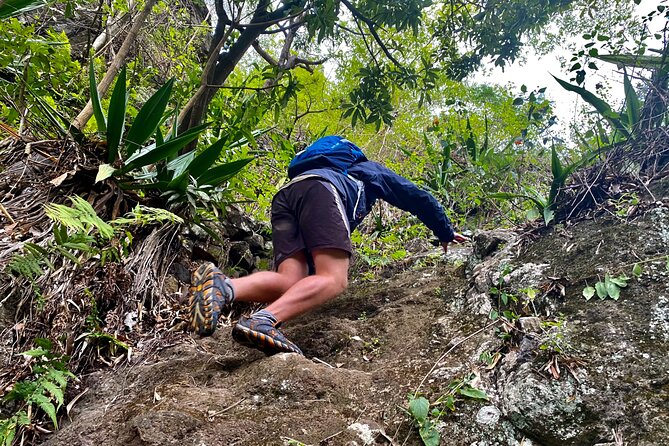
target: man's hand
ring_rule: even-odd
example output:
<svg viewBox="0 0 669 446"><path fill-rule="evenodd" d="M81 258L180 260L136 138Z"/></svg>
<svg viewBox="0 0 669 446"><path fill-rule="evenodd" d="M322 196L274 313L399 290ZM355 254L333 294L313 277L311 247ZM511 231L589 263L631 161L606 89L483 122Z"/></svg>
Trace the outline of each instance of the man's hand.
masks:
<svg viewBox="0 0 669 446"><path fill-rule="evenodd" d="M465 242L470 241L470 239L456 232L455 234L454 232L454 239L450 242L441 242L444 252L447 253L449 243L455 243L457 244Z"/></svg>

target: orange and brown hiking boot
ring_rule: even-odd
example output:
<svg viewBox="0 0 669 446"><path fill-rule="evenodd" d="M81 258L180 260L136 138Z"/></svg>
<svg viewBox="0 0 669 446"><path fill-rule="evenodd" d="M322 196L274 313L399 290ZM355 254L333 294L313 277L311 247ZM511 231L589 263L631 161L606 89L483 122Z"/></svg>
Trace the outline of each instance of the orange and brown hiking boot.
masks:
<svg viewBox="0 0 669 446"><path fill-rule="evenodd" d="M224 307L228 306L234 298L234 293L230 279L225 276L214 264L207 262L199 267L192 275L191 280L191 286L189 292L189 328L202 336L209 336L213 334L216 328L218 319Z"/></svg>
<svg viewBox="0 0 669 446"><path fill-rule="evenodd" d="M278 353L296 353L303 355L302 351L293 343L286 338L278 329L276 324L272 324L265 319L259 318L255 318L252 316L248 318L242 316L233 329L232 334L233 339L244 346L255 348L260 350L267 355L272 355Z"/></svg>

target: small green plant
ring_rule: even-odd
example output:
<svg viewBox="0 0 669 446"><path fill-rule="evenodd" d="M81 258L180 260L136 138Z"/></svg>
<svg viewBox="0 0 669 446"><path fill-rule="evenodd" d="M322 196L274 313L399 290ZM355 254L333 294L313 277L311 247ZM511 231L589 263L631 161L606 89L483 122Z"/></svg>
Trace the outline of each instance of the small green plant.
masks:
<svg viewBox="0 0 669 446"><path fill-rule="evenodd" d="M551 148L551 167L552 179L548 196L543 196L539 191L526 185L524 194L502 192L489 194L490 198L502 200L512 200L518 198L531 201L534 205L537 212L543 217L546 226L555 218L556 204L556 199L560 190L564 185L569 176L576 170L592 161L597 155L597 151L592 151L585 154L578 160L563 166L554 143Z"/></svg>
<svg viewBox="0 0 669 446"><path fill-rule="evenodd" d="M574 351L574 349L568 341L566 337L566 329L567 323L563 316L554 321L543 321L541 325L542 333L539 343L539 349L555 355L562 356L568 355Z"/></svg>
<svg viewBox="0 0 669 446"><path fill-rule="evenodd" d="M590 300L595 294L602 300L608 297L614 300L619 300L621 289L627 287L627 282L631 279L624 275L614 277L606 273L604 281L599 281L595 283L594 287L588 286L584 288L582 293L586 300Z"/></svg>
<svg viewBox="0 0 669 446"><path fill-rule="evenodd" d="M4 398L5 402L13 401L17 403L17 411L8 418L0 420L0 443L4 446L11 446L16 434L26 427L36 422L37 409L41 410L53 424L54 428L58 429L57 416L57 411L63 405L65 392L68 381L77 377L67 369L65 362L68 358L56 353L50 340L37 338L35 342L37 348L21 353L33 360L30 377L15 383L13 387Z"/></svg>
<svg viewBox="0 0 669 446"><path fill-rule="evenodd" d="M611 202L615 209L615 216L622 218L627 217L631 209L638 205L640 201L638 195L635 193L625 192L617 199Z"/></svg>
<svg viewBox="0 0 669 446"><path fill-rule="evenodd" d="M439 410L435 408L436 412L430 412L430 402L424 396L419 396L410 399L408 411L412 419L418 428L420 437L425 446L439 446L441 438L439 430L436 427L436 421L433 416L438 415Z"/></svg>
<svg viewBox="0 0 669 446"><path fill-rule="evenodd" d="M473 386L477 374L471 373L464 377L451 381L447 387L447 391L442 395L433 403L423 396L416 394L410 396L409 401L408 413L418 428L420 436L425 446L439 446L441 438L439 430L437 428L439 422L445 415L456 410L456 402L462 398L487 401L488 397L484 391Z"/></svg>

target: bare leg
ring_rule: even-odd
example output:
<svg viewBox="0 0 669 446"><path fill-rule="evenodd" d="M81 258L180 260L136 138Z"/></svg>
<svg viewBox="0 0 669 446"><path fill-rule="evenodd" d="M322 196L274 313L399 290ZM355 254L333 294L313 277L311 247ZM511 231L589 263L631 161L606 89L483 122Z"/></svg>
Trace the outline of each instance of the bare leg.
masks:
<svg viewBox="0 0 669 446"><path fill-rule="evenodd" d="M347 288L348 280L349 254L345 251L338 249L324 249L312 251L316 275L305 277L293 284L285 293L266 308L275 316L278 321L286 321L292 319L317 307L339 295Z"/></svg>
<svg viewBox="0 0 669 446"><path fill-rule="evenodd" d="M287 290L300 280L307 277L308 271L306 256L305 252L301 251L281 262L277 272L269 271L264 271L255 273L248 276L235 279L231 279L235 292L235 301L268 303L273 302L283 295Z"/></svg>

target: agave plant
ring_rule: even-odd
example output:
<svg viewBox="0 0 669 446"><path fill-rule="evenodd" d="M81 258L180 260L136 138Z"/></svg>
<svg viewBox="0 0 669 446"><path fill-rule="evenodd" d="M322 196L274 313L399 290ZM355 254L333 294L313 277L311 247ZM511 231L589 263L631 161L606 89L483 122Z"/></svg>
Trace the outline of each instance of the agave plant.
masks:
<svg viewBox="0 0 669 446"><path fill-rule="evenodd" d="M154 189L159 191L168 199L168 203L189 202L194 209L200 201L206 201L217 188L230 179L254 158L246 158L224 163L217 163L223 152L248 142L246 137L231 143L224 137L198 153L197 149L178 154L194 141L209 127L207 123L177 135L176 126L165 138L160 131L175 79L170 79L152 95L140 109L129 130L125 132L127 101L126 70L121 69L111 96L106 117L101 104L91 60L90 71L90 92L98 133L107 140L107 163L100 165L95 181L102 181L112 176L116 177L123 187L131 189ZM249 137L255 137L263 131L257 131ZM148 141L153 137L153 142Z"/></svg>
<svg viewBox="0 0 669 446"><path fill-rule="evenodd" d="M556 199L560 189L572 173L579 168L591 162L598 155L597 151L588 152L578 160L567 165L562 165L554 145L551 150L551 166L552 178L550 190L548 196L543 196L540 192L535 189L526 187L526 194L521 194L502 192L487 195L491 198L503 200L512 200L518 198L531 201L539 214L542 215L546 226L554 219L556 208Z"/></svg>

